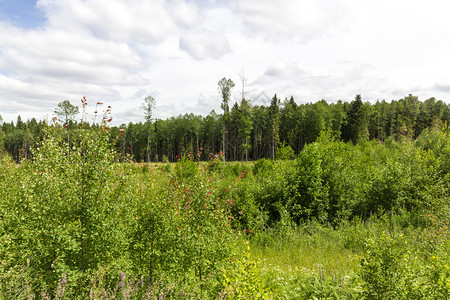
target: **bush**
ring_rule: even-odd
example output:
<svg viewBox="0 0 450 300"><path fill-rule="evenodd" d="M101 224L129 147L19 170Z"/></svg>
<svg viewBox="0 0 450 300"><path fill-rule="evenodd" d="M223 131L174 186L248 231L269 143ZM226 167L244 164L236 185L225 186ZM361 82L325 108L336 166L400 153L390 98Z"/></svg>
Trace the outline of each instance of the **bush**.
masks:
<svg viewBox="0 0 450 300"><path fill-rule="evenodd" d="M274 167L273 161L269 160L263 158L255 162L253 166L253 174L261 176L267 175L273 171Z"/></svg>
<svg viewBox="0 0 450 300"><path fill-rule="evenodd" d="M47 136L34 154L35 162L24 163L20 169L22 183L18 190L18 194L9 200L5 208L8 218L4 220L3 225L8 234L9 239L2 249L14 254L14 258L8 262L10 268L26 266L31 280L32 291L53 290L64 274L70 277L67 286L81 287L88 281L89 275L101 265L111 265L119 259L125 249L126 233L119 217L123 208L121 189L123 185L123 173L118 172L114 165L115 156L108 143L108 133L104 129L81 131L81 137L68 154L66 141L58 139L53 131L63 130L57 127L48 129Z"/></svg>
<svg viewBox="0 0 450 300"><path fill-rule="evenodd" d="M309 144L302 150L297 159L292 173L286 173L287 177L286 193L285 204L286 208L296 222L315 219L322 223L328 223L336 224L343 219L347 219L352 215L355 204L361 194L359 180L354 171L354 166L355 152L353 146L339 142L329 140L325 142Z"/></svg>
<svg viewBox="0 0 450 300"><path fill-rule="evenodd" d="M293 149L292 149L290 145L286 145L286 142L284 142L278 146L276 154L276 159L279 160L289 160L294 158L295 157L295 153Z"/></svg>
<svg viewBox="0 0 450 300"><path fill-rule="evenodd" d="M361 262L360 276L364 283L365 290L364 294L369 299L446 299L450 294L450 270L448 264L449 254L446 248L446 242L437 240L437 244L427 245L429 239L424 239L425 243L410 236L395 231L390 234L386 233L380 237L368 239L366 243L366 250ZM433 229L427 232L410 232L414 235L430 235L436 237Z"/></svg>
<svg viewBox="0 0 450 300"><path fill-rule="evenodd" d="M218 297L221 299L272 299L272 294L270 289L266 288L260 277L258 266L258 262L251 259L249 242L247 240L246 245L246 249L244 250L244 254L237 258L227 269L223 269L223 290Z"/></svg>

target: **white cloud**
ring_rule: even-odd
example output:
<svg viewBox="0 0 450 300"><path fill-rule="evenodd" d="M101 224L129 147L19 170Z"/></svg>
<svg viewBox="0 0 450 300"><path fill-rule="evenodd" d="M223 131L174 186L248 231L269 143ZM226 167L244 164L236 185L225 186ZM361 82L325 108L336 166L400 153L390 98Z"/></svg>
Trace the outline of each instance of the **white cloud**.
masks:
<svg viewBox="0 0 450 300"><path fill-rule="evenodd" d="M272 79L287 80L289 80L297 78L304 75L305 73L304 71L300 70L297 63L289 63L289 64L281 62L279 62L270 66L266 71L264 75Z"/></svg>
<svg viewBox="0 0 450 300"><path fill-rule="evenodd" d="M348 6L345 5L345 1L325 0L314 1L294 0L262 1L260 0L234 0L230 3L242 19L243 19L247 26L246 31L248 35L255 36L262 36L269 40L278 41L289 39L294 42L298 42L303 43L326 36L340 29L344 29L350 15Z"/></svg>
<svg viewBox="0 0 450 300"><path fill-rule="evenodd" d="M48 100L53 94L38 85L23 82L0 74L0 102L1 112L12 113L19 110L39 111L43 106L52 104Z"/></svg>
<svg viewBox="0 0 450 300"><path fill-rule="evenodd" d="M182 29L193 27L199 24L203 21L203 16L201 16L200 10L198 6L197 6L195 2L186 2L182 0L175 0L169 4L168 9L169 13L172 17L174 22Z"/></svg>
<svg viewBox="0 0 450 300"><path fill-rule="evenodd" d="M165 1L159 0L146 1L142 0L89 0L85 1L81 0L62 1L56 0L39 0L38 5L44 8L47 13L49 26L69 32L78 31L76 32L90 33L94 36L103 39L124 42L150 44L160 43L165 40L168 34L174 32L176 28L172 20L165 7Z"/></svg>
<svg viewBox="0 0 450 300"><path fill-rule="evenodd" d="M71 0L37 0L38 11L44 12L46 19L39 27L23 29L0 20L0 114L6 119L19 113L23 116L46 116L61 100L70 99L75 105L83 95L90 101L102 100L113 106L114 122L125 123L144 120L139 107L144 97L150 94L156 97L155 117L161 118L190 112L206 114L213 109L220 113L220 100L217 90L217 81L223 77L231 78L237 85L233 93L234 100L239 100L241 88L238 73L244 69L247 78L246 97L260 104L275 94L282 98L293 95L296 100L307 102L322 99L333 101L338 99L351 100L359 92L365 100L394 99L412 93L424 99L434 96L439 99L449 100L448 61L450 43L446 37L450 22L446 15L450 5L439 0L412 1L302 0Z"/></svg>
<svg viewBox="0 0 450 300"><path fill-rule="evenodd" d="M95 39L90 36L82 36L75 34L68 34L62 31L50 29L26 31L0 25L0 41L3 45L0 58L0 68L25 80L33 80L37 78L47 77L102 84L112 84L118 82L132 84L132 82L127 82L129 75L123 72L124 67L134 71L140 68L142 62L139 56L126 44Z"/></svg>
<svg viewBox="0 0 450 300"><path fill-rule="evenodd" d="M293 96L299 102L309 102L324 99L330 101L344 100L351 101L356 94L361 93L364 95L366 100L378 100L377 88L386 84L373 70L372 66L365 64L361 65L343 64L338 68L338 72L313 72L300 69L297 63L289 63L277 62L267 68L263 74L249 84L248 88L249 92L248 98L251 100L255 99L257 103L267 105L268 98L271 98L275 93L280 98L284 99Z"/></svg>
<svg viewBox="0 0 450 300"><path fill-rule="evenodd" d="M229 42L226 36L222 33L218 32L214 32L206 29L204 29L194 32L188 33L180 38L180 48L194 58L194 59L201 60L208 58L218 59L226 54L231 52L231 47Z"/></svg>

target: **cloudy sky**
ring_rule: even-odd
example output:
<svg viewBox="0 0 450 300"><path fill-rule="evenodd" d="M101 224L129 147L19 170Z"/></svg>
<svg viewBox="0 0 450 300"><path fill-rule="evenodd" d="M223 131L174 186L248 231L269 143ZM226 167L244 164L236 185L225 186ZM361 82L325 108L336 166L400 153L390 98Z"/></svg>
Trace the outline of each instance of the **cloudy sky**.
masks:
<svg viewBox="0 0 450 300"><path fill-rule="evenodd" d="M85 95L91 105L99 101L112 106L115 124L144 121L143 111L139 107L145 97L150 95L157 99L153 117L163 118L186 113L207 115L212 109L221 112L217 83L223 77L231 78L236 84L233 97L236 101L240 99L242 86L241 79L245 78L245 96L255 104L265 104L275 93L283 99L292 95L298 103L314 102L321 99L331 102L338 100L351 101L356 94L362 94L363 100L368 101L399 99L411 93L423 100L433 97L450 103L450 17L450 2L441 0L157 0L0 0L0 113L4 121L16 120L18 114L24 119L35 117L39 119L49 118L58 103L67 99L79 107L81 97Z"/></svg>

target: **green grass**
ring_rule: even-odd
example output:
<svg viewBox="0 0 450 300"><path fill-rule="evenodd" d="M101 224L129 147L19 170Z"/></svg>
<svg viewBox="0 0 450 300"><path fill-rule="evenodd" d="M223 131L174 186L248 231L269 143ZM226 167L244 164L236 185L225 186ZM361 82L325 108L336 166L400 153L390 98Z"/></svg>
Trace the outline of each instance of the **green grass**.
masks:
<svg viewBox="0 0 450 300"><path fill-rule="evenodd" d="M450 276L446 262L450 257L448 220L437 226L431 223L420 226L405 226L406 219L412 219L412 214L389 216L374 216L366 221L356 220L344 223L336 229L326 227L313 222L300 226L280 225L273 229L260 232L251 240L251 256L259 262L261 278L274 293L274 299L357 299L382 295L392 295L400 292L400 299L408 299L412 297L418 299L438 299L447 293L446 287L450 288ZM401 276L406 279L392 288L383 289L376 285L381 278L374 282L370 281L371 276L383 276L383 269L375 271L386 262L393 273L406 272ZM435 285L440 287L439 292L431 291L422 291L419 283L429 287L430 280L436 280ZM362 270L362 263L365 259L366 267ZM429 298L424 293L433 293ZM363 281L362 274L366 275Z"/></svg>
<svg viewBox="0 0 450 300"><path fill-rule="evenodd" d="M261 233L259 240L252 244L252 255L260 259L265 267L275 267L285 271L300 269L316 270L320 269L325 270L327 274L339 277L358 272L358 253L352 250L345 248L340 241L339 232L325 231L321 233L308 234L299 229L295 232L291 233L291 237L279 237L273 236L277 233Z"/></svg>

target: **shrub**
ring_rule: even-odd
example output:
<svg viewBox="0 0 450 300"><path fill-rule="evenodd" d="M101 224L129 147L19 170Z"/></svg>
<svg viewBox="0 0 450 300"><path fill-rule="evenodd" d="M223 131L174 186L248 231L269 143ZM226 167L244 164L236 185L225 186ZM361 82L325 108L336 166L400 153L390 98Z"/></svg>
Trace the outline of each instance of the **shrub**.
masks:
<svg viewBox="0 0 450 300"><path fill-rule="evenodd" d="M277 149L276 155L276 159L279 160L289 160L294 158L295 157L295 153L293 149L292 149L290 145L286 145L286 142L282 141L284 142L280 144Z"/></svg>
<svg viewBox="0 0 450 300"><path fill-rule="evenodd" d="M429 235L424 241L414 239L414 236L398 233L384 234L380 237L368 239L366 243L366 250L361 262L360 276L364 283L365 295L368 299L444 299L448 298L450 289L450 272L448 262L449 257L445 242L436 238L435 228L427 232L410 232L414 235ZM428 244L434 239L438 243ZM435 237L430 239L430 234Z"/></svg>
<svg viewBox="0 0 450 300"><path fill-rule="evenodd" d="M253 166L253 174L257 175L262 176L266 175L272 172L274 168L273 161L269 160L263 158L255 162Z"/></svg>
<svg viewBox="0 0 450 300"><path fill-rule="evenodd" d="M223 269L223 291L219 294L219 299L271 299L273 295L269 289L265 287L259 275L258 262L251 259L249 242L247 240L246 245L246 249L244 250L244 254L237 258L227 269Z"/></svg>
<svg viewBox="0 0 450 300"><path fill-rule="evenodd" d="M361 194L359 180L354 171L354 160L355 154L353 146L339 142L330 140L323 142L310 144L306 146L299 155L295 163L292 173L286 173L287 179L285 203L285 207L297 223L301 221L315 219L322 223L330 222L334 224L338 223L342 219L348 219L352 214L356 202Z"/></svg>

